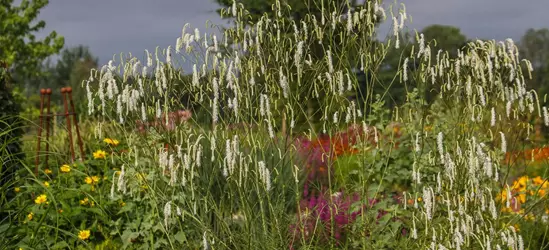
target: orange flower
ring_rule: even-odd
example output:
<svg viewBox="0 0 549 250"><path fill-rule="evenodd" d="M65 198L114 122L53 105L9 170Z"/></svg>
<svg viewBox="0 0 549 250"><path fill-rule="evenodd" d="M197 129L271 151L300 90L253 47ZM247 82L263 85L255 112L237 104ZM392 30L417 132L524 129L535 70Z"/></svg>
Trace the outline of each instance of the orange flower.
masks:
<svg viewBox="0 0 549 250"><path fill-rule="evenodd" d="M518 196L519 200L521 203L525 203L526 201L526 194L519 194Z"/></svg>
<svg viewBox="0 0 549 250"><path fill-rule="evenodd" d="M535 185L539 185L543 183L544 181L540 176L536 176L538 177L533 178L533 182Z"/></svg>

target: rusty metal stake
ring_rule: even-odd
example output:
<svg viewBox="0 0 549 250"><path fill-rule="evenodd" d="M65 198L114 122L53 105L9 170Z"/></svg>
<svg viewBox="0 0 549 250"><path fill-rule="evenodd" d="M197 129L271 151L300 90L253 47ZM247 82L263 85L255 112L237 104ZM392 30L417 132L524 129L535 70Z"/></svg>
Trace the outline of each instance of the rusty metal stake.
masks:
<svg viewBox="0 0 549 250"><path fill-rule="evenodd" d="M71 87L67 87L66 90L67 93L69 98L73 120L76 130L78 143L79 145L81 156L81 160L83 161L85 160L85 156L83 148L83 144L79 130L79 128L77 118L77 113L76 113L72 97L72 89Z"/></svg>
<svg viewBox="0 0 549 250"><path fill-rule="evenodd" d="M46 151L45 158L45 167L48 168L49 148L50 125L51 122L50 105L52 91L49 87L47 90L46 88L46 93L47 97L46 106L47 111L46 112L46 148L45 153Z"/></svg>
<svg viewBox="0 0 549 250"><path fill-rule="evenodd" d="M35 176L38 176L38 171L40 159L40 153L41 135L43 122L43 118L44 98L45 93L46 95L46 90L41 88L40 92L41 96L40 97L40 108L39 125L38 130L37 145L37 149L35 161L35 171L34 169Z"/></svg>
<svg viewBox="0 0 549 250"><path fill-rule="evenodd" d="M61 92L63 97L64 109L64 115L66 119L68 133L70 150L71 154L72 163L74 163L75 159L75 155L73 146L72 133L71 125L68 108L67 97L67 89L65 88L61 88Z"/></svg>

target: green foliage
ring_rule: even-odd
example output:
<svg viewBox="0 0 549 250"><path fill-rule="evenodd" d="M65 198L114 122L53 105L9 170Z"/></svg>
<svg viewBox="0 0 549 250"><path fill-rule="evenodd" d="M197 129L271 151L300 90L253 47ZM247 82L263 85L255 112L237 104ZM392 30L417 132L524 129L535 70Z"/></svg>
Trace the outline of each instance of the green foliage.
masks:
<svg viewBox="0 0 549 250"><path fill-rule="evenodd" d="M21 138L23 134L23 120L19 117L20 107L20 103L17 102L8 87L8 74L5 68L0 67L0 148L2 151L3 156L0 168L0 185L12 182L14 179L16 170L20 165L20 161L25 156L21 149Z"/></svg>
<svg viewBox="0 0 549 250"><path fill-rule="evenodd" d="M166 63L158 59L149 69L153 76L136 72L142 64L137 58L121 59L120 69L110 64L100 71L93 71L89 81L94 114L81 122L86 158L69 166L68 133L59 128L52 142L49 162L41 164L38 176L26 167L19 172L20 182L4 185L16 195L2 201L11 221L0 223L0 232L13 239L4 245L15 248L130 249L286 249L378 249L439 248L483 249L487 246L514 249L547 247L547 231L535 230L547 225L549 214L547 170L535 178L525 176L527 164L520 161L506 162L507 156L526 147L540 147L545 141L533 138L531 127L544 111L537 102L534 91L526 90L520 81L524 76L512 42L477 41L464 46L465 38L457 28L435 25L425 29L425 41L419 54L410 34L399 34L402 46L396 49L393 37L387 42L374 41L377 18L385 10L366 5L356 7L356 23L347 23L343 16L349 9L338 2L313 10L308 2L284 2L270 13L268 2L249 2L251 12L242 11L242 5L237 4L236 26L224 31L233 49L218 50L206 40L207 48L185 48L188 54L206 50L204 71L184 76L175 67L177 59L157 50L157 57L166 56ZM76 82L87 79L86 72L96 62L79 49L66 53L67 67L59 66L64 76ZM171 123L173 111L183 109L192 111L191 118ZM178 55L187 40L191 34L185 33L179 38ZM320 10L325 12L326 24L318 24ZM142 120L144 127L136 131L135 120ZM124 75L117 74L123 67Z"/></svg>
<svg viewBox="0 0 549 250"><path fill-rule="evenodd" d="M51 55L56 53L63 47L64 43L63 37L58 37L57 33L53 31L42 40L37 40L34 33L42 30L45 26L45 21L35 21L41 9L48 4L49 0L38 0L34 1L22 0L19 6L15 6L13 0L2 0L0 3L0 20L3 20L0 24L0 58L11 67L17 77L21 77L39 74L38 68L42 61Z"/></svg>

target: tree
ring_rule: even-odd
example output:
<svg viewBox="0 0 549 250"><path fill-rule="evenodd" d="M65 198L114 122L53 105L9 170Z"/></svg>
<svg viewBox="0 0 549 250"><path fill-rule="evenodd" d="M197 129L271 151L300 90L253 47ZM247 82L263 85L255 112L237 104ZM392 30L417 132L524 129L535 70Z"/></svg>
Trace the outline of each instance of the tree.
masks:
<svg viewBox="0 0 549 250"><path fill-rule="evenodd" d="M4 133L0 139L5 143L9 143L7 147L8 159L12 157L21 159L22 155L20 139L22 135L21 124L21 119L19 116L20 106L14 98L11 92L9 84L12 78L9 71L13 73L14 78L19 79L24 79L29 76L35 76L41 73L37 70L44 60L51 55L58 52L63 45L64 41L63 37L57 37L56 33L52 32L42 41L37 40L34 33L45 27L45 22L40 20L37 24L33 24L39 12L48 2L47 0L38 0L34 1L22 0L19 6L15 6L12 0L0 0L0 96L0 120L4 125L0 126L0 131L8 131L5 129L11 129L11 133ZM2 162L2 176L6 176L7 179L3 178L2 182L9 182L13 179L13 175L21 164L16 160L7 160Z"/></svg>
<svg viewBox="0 0 549 250"><path fill-rule="evenodd" d="M64 49L61 53L61 57L58 61L55 67L55 77L57 82L56 84L76 86L81 84L77 81L83 81L82 74L87 74L86 79L89 74L89 69L97 67L98 63L98 59L93 56L89 50L87 46L80 45L75 47ZM75 70L81 73L80 76L75 78Z"/></svg>
<svg viewBox="0 0 549 250"><path fill-rule="evenodd" d="M318 19L321 15L322 11L322 5L320 0L287 0L285 1L280 1L281 3L290 6L291 12L287 18L291 20L298 21L304 18L308 14L315 15ZM257 22L262 15L267 14L272 18L276 14L273 10L272 6L276 5L276 0L238 0L237 3L242 3L250 15L253 23ZM358 1L354 0L333 0L331 1L324 1L325 9L333 9L333 6L337 6L341 9L347 5L349 1L349 7L356 6ZM233 0L215 0L218 4L226 8L233 6ZM221 13L220 9L217 13Z"/></svg>
<svg viewBox="0 0 549 250"><path fill-rule="evenodd" d="M68 85L72 87L73 91L73 97L76 102L75 104L78 113L83 114L87 112L87 108L86 101L86 93L85 86L86 85L82 86L83 81L89 78L91 70L98 67L97 59L93 59L91 56L86 58L82 58L74 62L68 80Z"/></svg>
<svg viewBox="0 0 549 250"><path fill-rule="evenodd" d="M537 29L539 30L532 29L528 29L519 42L519 46L520 54L531 62L533 67L536 69L542 68L548 64L547 60L549 57L549 28Z"/></svg>
<svg viewBox="0 0 549 250"><path fill-rule="evenodd" d="M539 30L531 29L527 30L521 39L518 45L521 57L529 60L532 64L533 71L532 75L532 79L528 81L530 87L537 90L541 100L544 101L544 95L549 92L548 86L544 83L549 77L549 64L547 60L549 60L549 29L544 28Z"/></svg>
<svg viewBox="0 0 549 250"><path fill-rule="evenodd" d="M57 36L57 32L53 31L42 40L37 40L34 34L45 27L45 21L39 21L35 24L35 20L41 9L48 4L49 0L33 0L35 1L22 0L19 6L15 6L12 0L0 0L0 40L0 60L4 61L10 68L14 76L20 79L30 75L36 75L41 73L38 69L43 60L53 54L58 53L64 44L64 38Z"/></svg>
<svg viewBox="0 0 549 250"><path fill-rule="evenodd" d="M468 40L466 36L462 34L459 28L452 26L435 24L426 27L420 32L424 34L424 39L426 43L434 41L436 42L436 50L432 48L432 53L437 54L439 50L448 51L451 58L456 57L458 49L462 49L468 42Z"/></svg>

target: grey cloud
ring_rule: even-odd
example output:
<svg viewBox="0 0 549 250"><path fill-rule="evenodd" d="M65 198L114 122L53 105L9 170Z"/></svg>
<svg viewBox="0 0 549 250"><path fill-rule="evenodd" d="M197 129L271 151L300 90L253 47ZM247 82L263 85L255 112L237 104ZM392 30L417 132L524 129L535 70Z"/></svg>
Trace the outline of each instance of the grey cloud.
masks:
<svg viewBox="0 0 549 250"><path fill-rule="evenodd" d="M48 27L41 35L54 30L65 37L67 47L83 44L88 45L93 53L100 58L100 64L106 64L114 54L131 52L140 57L145 49L153 50L157 45L165 48L169 45L174 45L177 37L181 35L181 29L186 22L211 34L215 29L206 29L206 21L210 20L215 24L225 24L214 11L219 7L211 0L161 0L157 1L135 0L123 0L109 1L105 0L85 1L53 0L42 12L39 18L46 21ZM549 16L545 13L549 6L549 0L529 0L525 1L507 0L403 0L409 14L414 18L407 28L420 30L431 24L441 24L457 26L470 38L478 38L502 40L510 36L517 42L528 28L540 28L549 23ZM382 36L388 32L389 23L382 25Z"/></svg>

